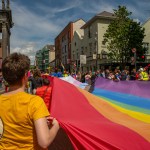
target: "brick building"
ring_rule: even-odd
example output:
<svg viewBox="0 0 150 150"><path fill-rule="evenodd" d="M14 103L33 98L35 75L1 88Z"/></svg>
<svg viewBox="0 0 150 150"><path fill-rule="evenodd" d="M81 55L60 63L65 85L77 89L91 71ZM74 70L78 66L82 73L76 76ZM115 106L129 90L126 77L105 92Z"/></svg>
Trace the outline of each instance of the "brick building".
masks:
<svg viewBox="0 0 150 150"><path fill-rule="evenodd" d="M66 70L70 71L71 57L71 44L73 37L75 31L77 30L81 30L80 28L86 23L81 19L80 19L78 20L77 21L68 23L68 24L60 33L55 39L55 66L59 68L60 66L61 68L61 63L63 64Z"/></svg>

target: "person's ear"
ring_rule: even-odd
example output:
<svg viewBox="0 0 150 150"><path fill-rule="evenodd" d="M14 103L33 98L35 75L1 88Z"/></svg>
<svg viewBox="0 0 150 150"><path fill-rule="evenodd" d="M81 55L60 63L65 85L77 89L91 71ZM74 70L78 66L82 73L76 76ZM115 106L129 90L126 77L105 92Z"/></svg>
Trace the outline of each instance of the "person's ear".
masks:
<svg viewBox="0 0 150 150"><path fill-rule="evenodd" d="M22 82L23 84L26 83L26 82L28 78L27 74L26 72L22 79Z"/></svg>

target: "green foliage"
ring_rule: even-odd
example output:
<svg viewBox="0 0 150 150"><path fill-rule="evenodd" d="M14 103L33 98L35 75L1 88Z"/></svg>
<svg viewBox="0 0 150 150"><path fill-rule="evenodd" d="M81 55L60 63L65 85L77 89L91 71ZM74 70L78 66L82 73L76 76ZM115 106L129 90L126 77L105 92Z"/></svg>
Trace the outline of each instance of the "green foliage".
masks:
<svg viewBox="0 0 150 150"><path fill-rule="evenodd" d="M108 28L104 36L104 40L107 44L107 47L109 51L109 58L118 62L120 62L123 64L128 63L131 58L132 55L133 57L132 48L136 48L138 57L142 56L144 53L144 51L142 47L144 35L144 30L140 25L140 23L135 22L130 18L131 12L128 12L127 8L124 6L118 6L118 10L114 10L114 14L116 18L116 19L113 20L108 27Z"/></svg>
<svg viewBox="0 0 150 150"><path fill-rule="evenodd" d="M32 65L30 65L30 70L36 69L36 66Z"/></svg>

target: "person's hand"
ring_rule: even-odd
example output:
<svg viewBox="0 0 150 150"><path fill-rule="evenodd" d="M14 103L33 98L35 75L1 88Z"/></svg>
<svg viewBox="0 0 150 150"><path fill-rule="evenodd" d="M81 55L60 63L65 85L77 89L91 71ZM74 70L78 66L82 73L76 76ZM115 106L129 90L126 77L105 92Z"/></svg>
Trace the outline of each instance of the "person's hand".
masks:
<svg viewBox="0 0 150 150"><path fill-rule="evenodd" d="M50 116L47 116L46 119L47 119L47 123L49 127L52 126L52 122L54 118Z"/></svg>
<svg viewBox="0 0 150 150"><path fill-rule="evenodd" d="M47 117L46 117L48 125L51 129L52 126L54 126L59 129L59 125L58 121L54 118L50 116L49 116Z"/></svg>
<svg viewBox="0 0 150 150"><path fill-rule="evenodd" d="M58 122L54 117L52 121L52 126L55 126L59 131L60 126L59 128L59 123Z"/></svg>

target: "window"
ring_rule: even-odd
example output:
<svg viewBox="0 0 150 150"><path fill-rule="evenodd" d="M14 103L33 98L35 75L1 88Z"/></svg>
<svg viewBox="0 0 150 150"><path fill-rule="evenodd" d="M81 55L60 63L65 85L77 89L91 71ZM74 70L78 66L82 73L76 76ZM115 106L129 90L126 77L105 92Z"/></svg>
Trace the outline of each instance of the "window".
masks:
<svg viewBox="0 0 150 150"><path fill-rule="evenodd" d="M67 64L67 56L65 56L65 64Z"/></svg>
<svg viewBox="0 0 150 150"><path fill-rule="evenodd" d="M64 54L64 47L62 47L62 54Z"/></svg>
<svg viewBox="0 0 150 150"><path fill-rule="evenodd" d="M87 47L85 47L85 52L87 52Z"/></svg>
<svg viewBox="0 0 150 150"><path fill-rule="evenodd" d="M92 26L91 26L89 27L88 28L88 37L91 38L92 37L92 33L91 29L92 31Z"/></svg>
<svg viewBox="0 0 150 150"><path fill-rule="evenodd" d="M68 40L70 37L70 32L68 30Z"/></svg>
<svg viewBox="0 0 150 150"><path fill-rule="evenodd" d="M65 47L65 54L67 50L66 49L66 44Z"/></svg>
<svg viewBox="0 0 150 150"><path fill-rule="evenodd" d="M92 50L92 43L89 43L89 46L91 52Z"/></svg>
<svg viewBox="0 0 150 150"><path fill-rule="evenodd" d="M81 47L81 53L83 56L84 52L84 47Z"/></svg>
<svg viewBox="0 0 150 150"><path fill-rule="evenodd" d="M90 50L90 55L91 57L92 53Z"/></svg>
<svg viewBox="0 0 150 150"><path fill-rule="evenodd" d="M89 47L90 57L92 54L92 43L89 43Z"/></svg>
<svg viewBox="0 0 150 150"><path fill-rule="evenodd" d="M106 43L103 39L102 44L102 45L106 45L104 44Z"/></svg>

